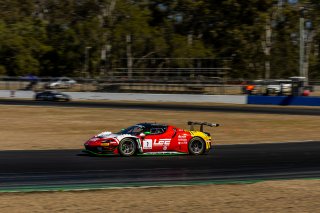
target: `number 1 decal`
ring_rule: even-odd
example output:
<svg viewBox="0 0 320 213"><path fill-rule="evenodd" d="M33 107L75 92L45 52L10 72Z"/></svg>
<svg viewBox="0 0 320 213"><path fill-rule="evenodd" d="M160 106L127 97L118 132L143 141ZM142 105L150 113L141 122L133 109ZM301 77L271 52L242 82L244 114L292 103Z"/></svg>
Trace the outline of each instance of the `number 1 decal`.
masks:
<svg viewBox="0 0 320 213"><path fill-rule="evenodd" d="M143 141L143 149L152 149L152 139L146 139L144 140Z"/></svg>

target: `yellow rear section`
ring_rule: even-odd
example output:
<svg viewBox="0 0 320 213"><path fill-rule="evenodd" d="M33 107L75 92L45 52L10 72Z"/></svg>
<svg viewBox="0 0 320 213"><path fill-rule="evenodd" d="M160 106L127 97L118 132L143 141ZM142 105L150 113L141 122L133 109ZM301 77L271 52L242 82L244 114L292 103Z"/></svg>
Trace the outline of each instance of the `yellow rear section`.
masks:
<svg viewBox="0 0 320 213"><path fill-rule="evenodd" d="M206 134L202 132L198 131L189 131L192 136L195 137L199 137L201 138L205 141L206 145L206 150L208 151L211 147L212 138Z"/></svg>

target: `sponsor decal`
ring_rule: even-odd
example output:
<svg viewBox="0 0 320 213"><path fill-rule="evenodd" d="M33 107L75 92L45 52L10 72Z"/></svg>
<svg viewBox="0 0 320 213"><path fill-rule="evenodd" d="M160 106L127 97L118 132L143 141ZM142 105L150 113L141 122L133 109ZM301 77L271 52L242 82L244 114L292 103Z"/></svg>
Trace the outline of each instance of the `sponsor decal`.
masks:
<svg viewBox="0 0 320 213"><path fill-rule="evenodd" d="M144 139L143 142L143 149L152 149L154 145L156 147L162 146L163 151L164 150L167 150L167 148L170 144L171 143L171 139L169 138L167 139Z"/></svg>
<svg viewBox="0 0 320 213"><path fill-rule="evenodd" d="M141 155L175 155L180 154L182 155L187 153L176 152L174 151L164 151L162 152L146 152Z"/></svg>
<svg viewBox="0 0 320 213"><path fill-rule="evenodd" d="M180 145L189 143L187 141L181 142L178 141L179 146Z"/></svg>
<svg viewBox="0 0 320 213"><path fill-rule="evenodd" d="M169 146L170 145L171 139L169 138L167 139L158 139L160 140L155 139L154 141L154 145L157 146Z"/></svg>
<svg viewBox="0 0 320 213"><path fill-rule="evenodd" d="M188 143L187 136L188 135L179 135L178 138L178 143L179 145L183 144L187 144Z"/></svg>

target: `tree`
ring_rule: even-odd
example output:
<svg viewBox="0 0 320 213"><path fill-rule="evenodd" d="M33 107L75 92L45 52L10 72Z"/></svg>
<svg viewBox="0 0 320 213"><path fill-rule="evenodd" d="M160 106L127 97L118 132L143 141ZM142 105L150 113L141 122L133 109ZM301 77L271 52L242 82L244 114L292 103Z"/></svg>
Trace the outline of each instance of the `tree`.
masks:
<svg viewBox="0 0 320 213"><path fill-rule="evenodd" d="M60 76L64 75L83 76L85 56L88 49L89 75L93 77L103 74L112 74L111 70L116 67L125 68L132 62L132 66L141 69L171 66L182 68L195 66L191 61L181 60L170 64L164 58L209 58L221 62L215 63L216 67L231 66L231 70L227 75L231 78L263 78L266 74L266 64L271 63L270 73L272 78L284 78L298 74L299 7L304 6L308 9L306 20L313 25L307 32L306 55L310 78L319 78L320 61L319 56L320 34L319 30L320 16L320 3L316 0L302 0L293 5L288 2L268 0L226 0L222 1L210 0L174 0L170 1L162 0L40 0L3 0L0 4L1 9L0 34L0 73L8 75L23 75L31 73L46 76ZM269 43L270 53L266 54L266 27L273 32ZM146 58L163 58L155 61L147 61Z"/></svg>
<svg viewBox="0 0 320 213"><path fill-rule="evenodd" d="M46 38L45 25L38 21L33 21L28 19L24 19L26 20L13 24L7 26L4 22L0 23L0 44L1 48L0 53L5 60L0 63L4 66L6 71L6 75L16 75L35 74L39 74L40 64L39 59L51 48L44 44Z"/></svg>

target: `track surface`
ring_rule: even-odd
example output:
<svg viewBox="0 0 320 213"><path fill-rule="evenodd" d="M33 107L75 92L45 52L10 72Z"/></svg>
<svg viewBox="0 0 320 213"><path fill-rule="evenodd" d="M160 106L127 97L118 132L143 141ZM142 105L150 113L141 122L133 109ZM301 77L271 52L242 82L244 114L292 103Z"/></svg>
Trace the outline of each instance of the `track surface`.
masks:
<svg viewBox="0 0 320 213"><path fill-rule="evenodd" d="M138 185L148 183L155 183L159 182L172 184L191 181L234 181L268 179L313 178L320 178L320 142L305 142L301 143L246 145L214 146L214 150L203 156L162 156L124 158L120 157L91 157L81 154L79 150L56 150L34 151L0 151L0 190L18 189L22 187L55 186L69 186L83 184L89 185L100 184L107 186L130 183ZM70 102L66 103L54 102L38 102L31 100L20 100L0 99L0 104L15 105L49 106L68 107L120 108L199 111L214 111L256 113L284 114L307 115L320 115L320 108L277 108L246 106L205 106L164 104L105 102Z"/></svg>
<svg viewBox="0 0 320 213"><path fill-rule="evenodd" d="M229 112L254 113L279 114L302 115L320 115L320 108L296 108L278 107L246 106L236 105L230 106L214 105L202 106L189 104L179 105L160 103L147 103L139 102L141 103L115 102L87 102L83 101L61 102L51 102L45 101L39 102L32 100L3 99L0 99L0 104L7 105L19 105L42 106L70 107L104 108L144 109L161 110L168 110L191 111L206 111Z"/></svg>
<svg viewBox="0 0 320 213"><path fill-rule="evenodd" d="M152 156L132 157L128 158L115 156L107 157L91 157L83 154L78 150L56 150L34 151L0 151L0 190L8 190L21 187L54 186L60 185L99 184L107 185L126 184L130 183L138 185L148 183L165 182L171 184L192 181L234 181L268 179L313 178L320 178L320 141L318 142L284 143L278 144L242 145L213 146L216 148L206 155L200 156Z"/></svg>

